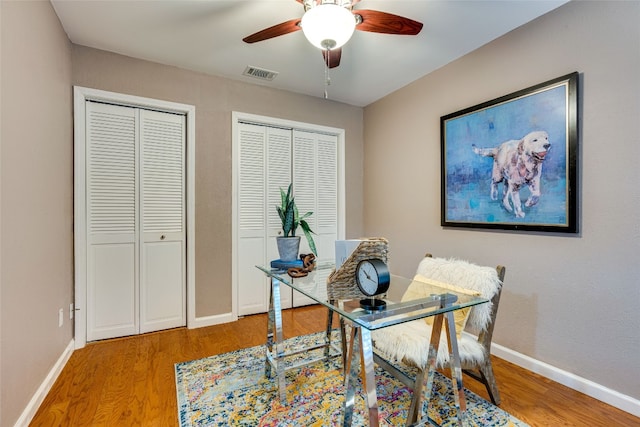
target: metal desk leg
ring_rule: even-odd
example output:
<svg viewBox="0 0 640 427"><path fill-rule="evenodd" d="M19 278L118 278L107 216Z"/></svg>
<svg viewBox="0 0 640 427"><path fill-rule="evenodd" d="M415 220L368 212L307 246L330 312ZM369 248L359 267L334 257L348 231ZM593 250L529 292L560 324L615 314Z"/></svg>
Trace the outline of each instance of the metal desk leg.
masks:
<svg viewBox="0 0 640 427"><path fill-rule="evenodd" d="M339 320L340 347L341 351L342 369L343 374L346 374L348 368L347 359L347 347L346 326L344 318L342 316L338 316ZM331 333L333 317L334 312L329 308L329 315L327 323L327 342L328 346L325 350L325 356L328 357L331 349ZM330 304L337 306L341 309L343 309L344 305L343 301L337 300L330 300Z"/></svg>
<svg viewBox="0 0 640 427"><path fill-rule="evenodd" d="M365 328L360 328L360 346L362 369L363 388L366 392L366 397L369 416L369 425L375 427L379 426L377 399L373 355L373 348L371 335L371 331Z"/></svg>
<svg viewBox="0 0 640 427"><path fill-rule="evenodd" d="M466 399L465 399L456 331L454 320L454 314L450 311L443 315L442 314L434 316L427 366L427 380L423 387L422 393L422 397L427 403L427 408L430 401L433 384L434 373L436 369L438 349L442 330L443 319L446 315L445 327L447 335L448 348L450 357L450 367L453 391L457 414L457 425L462 427L466 419ZM416 421L421 411L421 401L416 401L416 408L412 405L409 413L409 417L413 417L412 421ZM426 414L421 414L425 421L428 420L428 410ZM422 425L422 418L419 423Z"/></svg>
<svg viewBox="0 0 640 427"><path fill-rule="evenodd" d="M355 402L355 387L358 377L358 364L357 362L359 349L360 345L356 343L359 339L358 334L359 328L351 327L350 332L350 342L348 346L348 350L346 360L346 365L344 365L345 383L345 399L343 409L344 418L343 419L343 427L351 427L352 425L353 410ZM354 350L354 346L358 346L356 353ZM353 360L354 353L356 354L356 360ZM347 372L347 365L349 369Z"/></svg>
<svg viewBox="0 0 640 427"><path fill-rule="evenodd" d="M450 361L450 366L452 385L458 418L458 425L462 427L466 417L466 402L463 385L461 365L459 355L458 345L454 320L454 313L450 311L446 313L447 320L446 324Z"/></svg>
<svg viewBox="0 0 640 427"><path fill-rule="evenodd" d="M421 398L413 399L408 416L412 424L414 424L419 421L420 425L428 423L428 408L431 398L432 391L437 362L437 355L439 347L441 333L444 316L441 314L434 316L428 355L427 364L423 370L427 373L426 384L423 384L421 392ZM427 410L423 415L422 411L422 401L427 402ZM419 376L419 381L424 381L424 377Z"/></svg>
<svg viewBox="0 0 640 427"><path fill-rule="evenodd" d="M280 286L280 282L276 279L272 277L271 282L267 331L267 342L266 375L271 377L271 364L269 358L271 357L275 366L279 398L282 404L286 406L286 387L285 380L284 363L282 359L284 353L283 346L282 315L281 309Z"/></svg>
<svg viewBox="0 0 640 427"><path fill-rule="evenodd" d="M353 407L355 402L355 385L357 381L359 367L362 377L362 383L368 410L369 426L375 427L379 426L377 399L373 355L373 348L372 344L371 333L368 329L359 327L355 325L351 325L351 342L348 348L348 355L347 360L350 367L349 374L345 376L345 385L346 393L344 407L344 417L343 426L352 426Z"/></svg>

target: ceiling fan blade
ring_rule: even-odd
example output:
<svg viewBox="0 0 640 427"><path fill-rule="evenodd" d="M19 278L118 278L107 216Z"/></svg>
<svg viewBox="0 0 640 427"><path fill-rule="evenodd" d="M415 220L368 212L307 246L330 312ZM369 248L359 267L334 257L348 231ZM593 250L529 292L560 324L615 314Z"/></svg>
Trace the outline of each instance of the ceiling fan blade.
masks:
<svg viewBox="0 0 640 427"><path fill-rule="evenodd" d="M339 66L341 57L342 49L338 47L337 49L327 50L322 50L322 54L326 64L330 68L334 68Z"/></svg>
<svg viewBox="0 0 640 427"><path fill-rule="evenodd" d="M356 26L357 30L380 33L406 35L417 35L421 30L424 24L401 16L375 10L354 10L353 13L361 16L362 22Z"/></svg>
<svg viewBox="0 0 640 427"><path fill-rule="evenodd" d="M243 41L247 43L253 43L265 40L290 33L291 33L302 29L299 25L301 18L297 18L273 26L262 30L255 33L244 38Z"/></svg>

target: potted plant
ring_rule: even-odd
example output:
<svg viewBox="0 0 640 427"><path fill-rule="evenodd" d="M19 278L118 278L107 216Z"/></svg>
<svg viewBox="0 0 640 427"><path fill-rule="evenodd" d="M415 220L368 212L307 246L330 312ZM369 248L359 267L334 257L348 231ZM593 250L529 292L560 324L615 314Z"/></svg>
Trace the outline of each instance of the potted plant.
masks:
<svg viewBox="0 0 640 427"><path fill-rule="evenodd" d="M301 216L299 214L292 191L292 184L290 184L286 193L280 187L281 199L281 206L275 206L282 222L282 227L283 235L276 238L281 261L292 261L297 259L299 250L300 236L296 236L296 231L299 225L301 227L307 239L310 249L317 256L317 252L311 229L306 219L311 216L314 212L308 212Z"/></svg>

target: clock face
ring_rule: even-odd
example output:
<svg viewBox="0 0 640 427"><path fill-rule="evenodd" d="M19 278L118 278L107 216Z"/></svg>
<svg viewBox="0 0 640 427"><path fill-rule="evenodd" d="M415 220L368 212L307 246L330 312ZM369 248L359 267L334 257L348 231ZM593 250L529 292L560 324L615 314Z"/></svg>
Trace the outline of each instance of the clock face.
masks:
<svg viewBox="0 0 640 427"><path fill-rule="evenodd" d="M359 263L356 270L356 281L361 291L366 295L371 296L383 293L388 290L390 278L386 264L382 261L378 259L372 259L368 260L364 260Z"/></svg>

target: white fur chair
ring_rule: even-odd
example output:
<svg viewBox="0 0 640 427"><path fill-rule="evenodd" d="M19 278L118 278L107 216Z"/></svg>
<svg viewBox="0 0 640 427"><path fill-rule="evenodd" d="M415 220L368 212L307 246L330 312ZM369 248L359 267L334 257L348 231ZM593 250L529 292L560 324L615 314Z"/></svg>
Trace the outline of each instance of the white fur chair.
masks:
<svg viewBox="0 0 640 427"><path fill-rule="evenodd" d="M489 303L481 304L473 307L469 314L465 329L459 336L459 354L463 372L484 384L493 403L497 405L501 402L493 371L490 356L490 346L506 267L500 266L494 268L475 265L462 260L438 258L432 258L429 253L420 263L416 273L429 279L445 283L479 293L483 297L489 299ZM414 321L374 331L373 336L376 363L393 374L414 390L412 408L416 408L420 401L422 390L422 381L415 381L425 377L423 370L426 366L432 327L423 319ZM446 367L449 363L449 356L445 333L443 333L437 356L437 367ZM418 372L415 378L402 369L403 364ZM408 426L412 420L407 420Z"/></svg>

